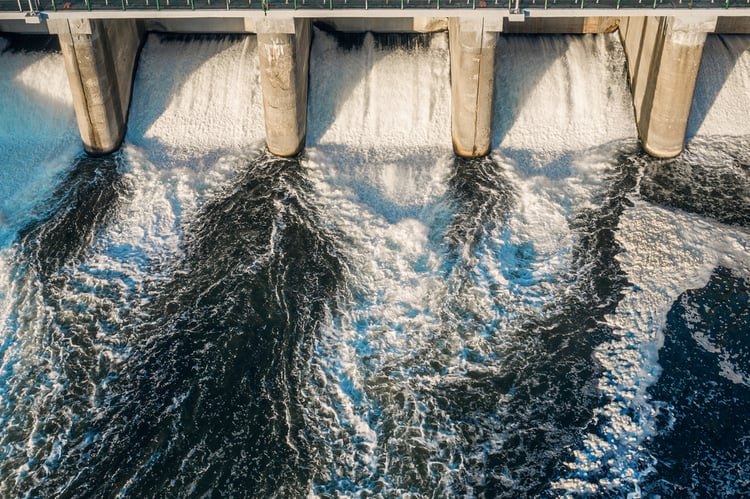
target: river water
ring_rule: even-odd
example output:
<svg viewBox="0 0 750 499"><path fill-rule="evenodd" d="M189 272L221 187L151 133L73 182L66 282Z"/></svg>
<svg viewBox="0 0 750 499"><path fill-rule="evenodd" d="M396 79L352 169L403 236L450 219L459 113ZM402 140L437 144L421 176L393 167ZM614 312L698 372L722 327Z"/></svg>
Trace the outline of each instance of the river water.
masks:
<svg viewBox="0 0 750 499"><path fill-rule="evenodd" d="M610 496L740 496L750 492L750 349L749 276L750 169L750 37L709 36L683 155L673 160L655 160L640 152L618 35L556 36L503 36L499 39L492 155L481 160L457 160L451 151L448 35L335 35L316 30L312 48L307 149L299 158L277 159L264 152L264 134L256 44L253 36L195 37L148 35L136 74L128 133L120 152L96 159L82 155L61 55L52 47L0 37L0 152L0 495L7 497L300 497L501 497L579 495Z"/></svg>

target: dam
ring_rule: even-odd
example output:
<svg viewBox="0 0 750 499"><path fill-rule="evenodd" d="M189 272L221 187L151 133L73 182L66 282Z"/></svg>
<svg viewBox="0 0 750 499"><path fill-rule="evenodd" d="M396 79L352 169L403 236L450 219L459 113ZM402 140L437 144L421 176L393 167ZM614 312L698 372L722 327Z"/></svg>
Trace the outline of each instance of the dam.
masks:
<svg viewBox="0 0 750 499"><path fill-rule="evenodd" d="M750 36L742 34L742 7L718 2L710 7L664 4L582 4L523 3L524 21L510 19L516 6L485 7L504 19L478 49L471 46L481 2L456 8L401 18L410 3L392 12L361 1L367 20L327 3L310 10L248 4L205 4L173 1L146 4L82 3L15 6L0 35L0 497L6 497L714 497L747 496L750 487L750 156ZM674 56L676 34L703 47L679 156L658 159L645 152L636 106L655 123L668 111L655 102L663 72L649 80L649 69ZM453 75L477 67L494 88L486 108L470 105L488 88L454 81ZM479 117L489 116L489 154L465 159L454 152L460 140L479 156ZM82 117L101 143L124 137L114 153L85 153ZM297 148L303 135L304 150L288 158L269 150L269 143ZM273 112L282 124L280 137L267 130ZM269 65L266 59L290 53L289 64ZM466 51L456 59L456 24ZM454 93L465 92L463 109L454 110ZM643 45L640 55L627 47L628 37ZM257 23L278 22L265 36ZM296 96L306 87L306 107Z"/></svg>
<svg viewBox="0 0 750 499"><path fill-rule="evenodd" d="M375 2L271 2L264 0L240 4L187 1L148 4L86 0L78 2L4 0L0 14L0 30L56 34L63 49L83 145L90 154L106 154L118 149L125 134L133 73L145 31L256 33L260 44L267 149L278 156L295 156L305 147L309 62L312 22L322 23L334 30L361 32L448 32L451 43L451 104L452 142L457 155L468 158L485 156L490 151L492 131L490 104L497 89L494 81L496 40L503 33L585 33L618 32L626 52L634 111L643 148L654 157L675 158L682 150L705 39L708 33L750 33L750 19L742 2L654 2L652 6L633 1L559 2L455 2L426 1Z"/></svg>

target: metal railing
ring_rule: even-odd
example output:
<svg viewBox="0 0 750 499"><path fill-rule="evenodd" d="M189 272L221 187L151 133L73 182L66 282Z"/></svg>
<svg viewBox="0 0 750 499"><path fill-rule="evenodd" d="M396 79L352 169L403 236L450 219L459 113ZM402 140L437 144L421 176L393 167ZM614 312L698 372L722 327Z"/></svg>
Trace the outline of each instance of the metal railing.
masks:
<svg viewBox="0 0 750 499"><path fill-rule="evenodd" d="M0 0L0 11L7 12L80 11L127 10L194 10L264 10L263 0ZM513 10L516 6L516 0L268 0L267 10L311 10L356 9L370 10L385 9L494 9ZM750 8L750 0L519 0L518 7L522 10L549 9L630 9L649 9L738 8Z"/></svg>

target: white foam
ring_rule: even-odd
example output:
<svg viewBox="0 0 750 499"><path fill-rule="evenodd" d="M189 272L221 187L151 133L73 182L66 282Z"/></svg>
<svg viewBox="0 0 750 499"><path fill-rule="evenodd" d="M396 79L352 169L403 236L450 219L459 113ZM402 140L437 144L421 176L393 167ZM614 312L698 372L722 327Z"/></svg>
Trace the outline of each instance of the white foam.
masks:
<svg viewBox="0 0 750 499"><path fill-rule="evenodd" d="M495 106L495 161L502 165L517 197L516 209L507 222L508 231L495 243L501 252L496 260L486 262L485 268L512 269L515 254L520 247L532 255L527 282L510 282L506 288L508 304L520 296L527 298L524 314L539 314L565 284L576 236L570 227L573 217L582 210L596 208L598 195L606 189L606 174L614 169L617 154L635 147L636 131L624 67L624 53L615 34L575 36L503 36L498 39L496 87Z"/></svg>
<svg viewBox="0 0 750 499"><path fill-rule="evenodd" d="M750 268L750 239L746 230L728 227L698 216L654 206L637 199L632 207L622 214L616 238L624 250L618 259L632 286L627 289L614 314L606 319L613 330L614 339L600 346L594 355L606 370L598 385L607 398L607 404L596 413L594 422L601 424L601 433L587 435L583 447L577 452L575 461L569 463L572 477L556 481L555 486L568 492L595 493L607 489L631 489L635 498L640 496L639 484L642 477L653 470L644 442L655 434L655 409L646 390L656 382L661 372L657 354L665 341L663 335L667 314L680 294L690 289L704 287L716 266L725 266L747 276ZM747 135L750 131L748 103L749 37L722 37L708 36L688 130L701 135ZM724 356L718 360L722 375L736 383L747 383L746 376ZM693 336L708 352L716 348L695 330ZM703 156L697 155L691 160L710 165L713 153L708 149Z"/></svg>
<svg viewBox="0 0 750 499"><path fill-rule="evenodd" d="M223 39L180 41L164 39L156 35L150 35L141 55L137 72L127 138L129 142L149 151L149 158L158 154L158 162L188 159L192 162L217 151L235 153L252 150L259 147L265 135L255 37L249 36L239 39Z"/></svg>
<svg viewBox="0 0 750 499"><path fill-rule="evenodd" d="M432 312L440 296L445 296L445 287L440 275L441 249L431 238L433 227L446 224L449 214L441 206L447 187L451 156L449 59L445 34L433 35L430 49L379 48L370 34L362 47L347 51L338 48L331 36L316 31L311 57L310 104L306 170L314 185L326 224L334 225L343 236L356 301L346 306L341 317L323 330L317 356L312 361L316 382L308 387L316 411L310 414L325 428L330 476L315 487L341 489L348 483L364 487L378 471L386 469L391 458L385 445L379 411L393 412L394 406L378 407L377 393L389 397L401 391L412 403L418 378L409 375L424 352L433 350L431 343L439 322ZM410 422L399 418L400 423L420 432L426 415L416 410ZM382 480L388 490L399 490L386 475Z"/></svg>
<svg viewBox="0 0 750 499"><path fill-rule="evenodd" d="M204 201L223 187L260 147L265 137L255 37L223 38L183 41L150 35L141 54L134 89L128 132L123 149L126 163L125 182L132 187L134 197L121 211L118 221L107 235L109 252L124 263L135 262L151 265L178 257L183 225L193 216Z"/></svg>
<svg viewBox="0 0 750 499"><path fill-rule="evenodd" d="M372 34L367 34L363 46L347 51L341 50L332 36L316 30L311 56L311 67L315 68L310 77L308 145L325 144L344 144L349 147L376 148L394 148L414 146L431 149L451 150L450 117L449 55L446 34L433 35L430 50L416 49L417 55L411 50L378 48Z"/></svg>
<svg viewBox="0 0 750 499"><path fill-rule="evenodd" d="M722 265L747 274L750 269L750 239L745 231L726 227L694 215L657 207L637 199L632 207L622 214L617 232L617 240L624 250L617 258L631 285L625 292L614 315L606 317L615 337L596 349L595 356L606 371L598 384L608 402L594 414L601 427L600 434L588 434L585 438L583 448L576 452L576 460L570 464L572 478L558 481L555 486L566 491L579 493L627 487L637 490L639 481L650 469L641 465L650 461L643 442L655 432L654 421L656 410L651 403L647 389L656 382L661 372L657 354L665 341L663 335L667 314L680 294L690 289L704 287L716 267Z"/></svg>
<svg viewBox="0 0 750 499"><path fill-rule="evenodd" d="M370 36L362 49L339 50L328 35L317 33L312 55L309 148L304 164L316 192L324 223L340 232L355 300L324 327L310 368L315 378L304 388L316 410L305 415L325 421L326 462L332 465L324 479L363 483L377 474L387 493L410 492L389 482L388 468L395 465L390 447L402 442L433 455L429 469L449 469L444 452L461 443L457 425L429 397L436 385L464 381L467 369L493 370L493 359L472 363L465 352L492 353L499 346L476 331L476 324L496 324L498 337L523 317L536 317L564 291L576 236L569 223L579 210L595 207L618 144L608 143L619 138L631 143L636 136L623 69L623 56L613 36L543 38L543 48L509 37L498 54L518 72L498 71L507 75L511 100L498 95L498 107L512 101L517 111L499 111L504 130L494 155L515 192L517 201L506 224L491 232L475 253L473 283L445 280L445 252L436 236L453 215L444 202L450 170L450 137L448 59L445 35L436 35L431 48L412 51L378 49ZM86 286L69 290L71 302L111 305L113 324L119 320L118 298L100 296L96 290L108 286L134 296L155 267L166 267L180 252L181 228L206 198L226 184L238 163L263 136L254 41L190 43L166 42L151 36L139 66L125 152L125 180L134 193L113 224L95 242L84 264L71 271L72 278ZM657 359L666 312L684 289L703 285L718 263L748 272L747 235L697 217L636 202L621 218L617 237L624 250L619 260L631 283L615 313L607 318L615 337L594 353L606 370L599 387L609 400L599 413L604 436L588 435L571 466L571 477L554 483L564 491L593 492L622 485L637 487L644 439L653 433L653 411L646 390L660 373ZM13 372L20 361L37 360L46 374L42 400L50 406L63 394L65 378L54 366L59 352L44 352L33 342L47 332L46 311L32 282L12 282L0 264L0 288L27 299L24 333L2 354L1 379L23 380ZM65 427L56 440L43 443L36 429L28 434L25 452L53 465L65 451ZM465 332L444 323L464 319L441 316L459 286L473 328ZM99 353L115 365L128 355L118 338L98 338ZM33 379L29 388L6 385L0 396L1 416L14 415L7 392L37 395ZM92 384L90 405L95 411L107 379ZM387 430L382 424L382 413L396 414L397 429ZM427 359L443 363L441 375L429 372ZM16 470L17 479L31 472L26 460ZM609 471L598 482L587 479L606 466ZM741 380L729 365L724 374ZM461 464L447 472L461 473Z"/></svg>
<svg viewBox="0 0 750 499"><path fill-rule="evenodd" d="M696 86L687 133L688 137L700 135L750 136L750 71L750 35L709 35L706 41Z"/></svg>
<svg viewBox="0 0 750 499"><path fill-rule="evenodd" d="M609 142L633 138L636 134L631 101L624 72L625 56L615 34L554 37L502 36L498 38L496 85L496 97L493 144L498 144L501 150L525 150L549 160L565 152L586 150Z"/></svg>
<svg viewBox="0 0 750 499"><path fill-rule="evenodd" d="M735 362L732 354L725 349L723 345L714 343L710 338L710 335L703 332L694 330L691 334L696 343L709 353L717 354L719 358L719 374L733 383L740 384L750 387L750 375L742 371L742 367ZM692 315L697 315L700 311L692 310L688 310L688 318Z"/></svg>
<svg viewBox="0 0 750 499"><path fill-rule="evenodd" d="M4 158L0 172L0 321L3 333L0 345L0 431L0 444L5 450L9 444L17 446L13 455L6 454L0 493L11 495L6 488L29 474L30 464L45 453L37 451L45 439L39 416L51 402L63 392L64 386L58 376L59 366L44 341L51 327L44 317L45 309L35 283L16 268L16 250L9 245L15 240L18 229L32 217L35 208L50 195L60 174L69 168L75 154L81 150L73 113L72 100L61 54L57 53L4 52L0 58L0 140L0 157ZM29 430L24 441L6 440L7 436L25 425ZM4 471L15 466L15 476L7 476ZM26 311L18 317L20 303Z"/></svg>
<svg viewBox="0 0 750 499"><path fill-rule="evenodd" d="M58 174L69 167L73 157L81 148L72 105L72 100L61 54L49 53L4 52L0 58L0 122L0 157L4 158L0 176L0 245L8 244L14 236L15 229L28 217L32 208L48 195Z"/></svg>

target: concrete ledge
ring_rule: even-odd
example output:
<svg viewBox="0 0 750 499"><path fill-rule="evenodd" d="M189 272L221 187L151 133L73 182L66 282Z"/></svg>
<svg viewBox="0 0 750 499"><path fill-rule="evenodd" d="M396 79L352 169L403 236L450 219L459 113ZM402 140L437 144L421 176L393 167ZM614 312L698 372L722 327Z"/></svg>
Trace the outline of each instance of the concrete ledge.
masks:
<svg viewBox="0 0 750 499"><path fill-rule="evenodd" d="M230 33L241 33L252 32L252 29L247 29L247 24L245 18L233 17L224 18L214 17L206 18L156 18L144 20L146 31L173 33L208 34L215 33L219 34Z"/></svg>
<svg viewBox="0 0 750 499"><path fill-rule="evenodd" d="M272 9L265 16L261 9L245 9L239 8L228 10L222 8L189 10L185 9L131 9L124 11L115 9L109 10L64 10L39 12L40 20L88 18L93 19L189 19L222 18L313 18L445 18L446 16L473 19L499 19L508 18L513 15L506 7L472 9L468 8L448 9L401 9L396 7L387 9L297 9ZM741 17L749 17L750 8L671 8L664 6L655 9L644 4L644 8L545 8L541 2L538 7L521 9L525 20L536 18L580 18L613 17L623 19L629 17L660 16L664 17L681 16L689 18L693 16L718 16L722 18ZM26 12L12 12L0 11L0 20L18 20L25 22Z"/></svg>
<svg viewBox="0 0 750 499"><path fill-rule="evenodd" d="M448 17L409 17L391 18L367 17L353 17L349 18L333 17L330 18L326 17L315 19L315 22L321 22L333 30L348 33L374 32L377 33L426 33L447 31L448 27Z"/></svg>
<svg viewBox="0 0 750 499"><path fill-rule="evenodd" d="M579 34L612 32L616 30L620 22L620 18L607 16L601 17L528 17L522 22L509 22L506 18L504 26L503 32L515 34Z"/></svg>
<svg viewBox="0 0 750 499"><path fill-rule="evenodd" d="M447 30L447 12L451 17L485 20L485 29L491 31L526 34L544 33L555 34L596 33L613 31L620 23L632 18L677 16L689 20L709 16L719 16L715 32L720 33L750 34L750 7L729 9L713 8L676 9L672 8L613 9L599 8L572 9L550 8L546 10L542 7L521 10L521 22L509 22L510 12L502 8L470 9L344 9L270 10L267 16L260 10L240 9L158 10L107 10L97 11L65 10L38 12L38 24L28 24L28 12L0 12L0 32L47 33L47 21L78 19L143 19L147 30L184 33L256 33L255 23L268 19L288 19L307 18L323 22L342 32L431 32ZM489 21L500 25L494 29L489 26Z"/></svg>
<svg viewBox="0 0 750 499"><path fill-rule="evenodd" d="M6 20L0 20L0 33L36 34L49 34L49 32L46 21L43 20L39 23L28 23L23 19L8 19Z"/></svg>
<svg viewBox="0 0 750 499"><path fill-rule="evenodd" d="M750 34L750 16L746 17L725 17L723 16L718 18L714 32L721 34ZM750 8L748 12L750 15Z"/></svg>

